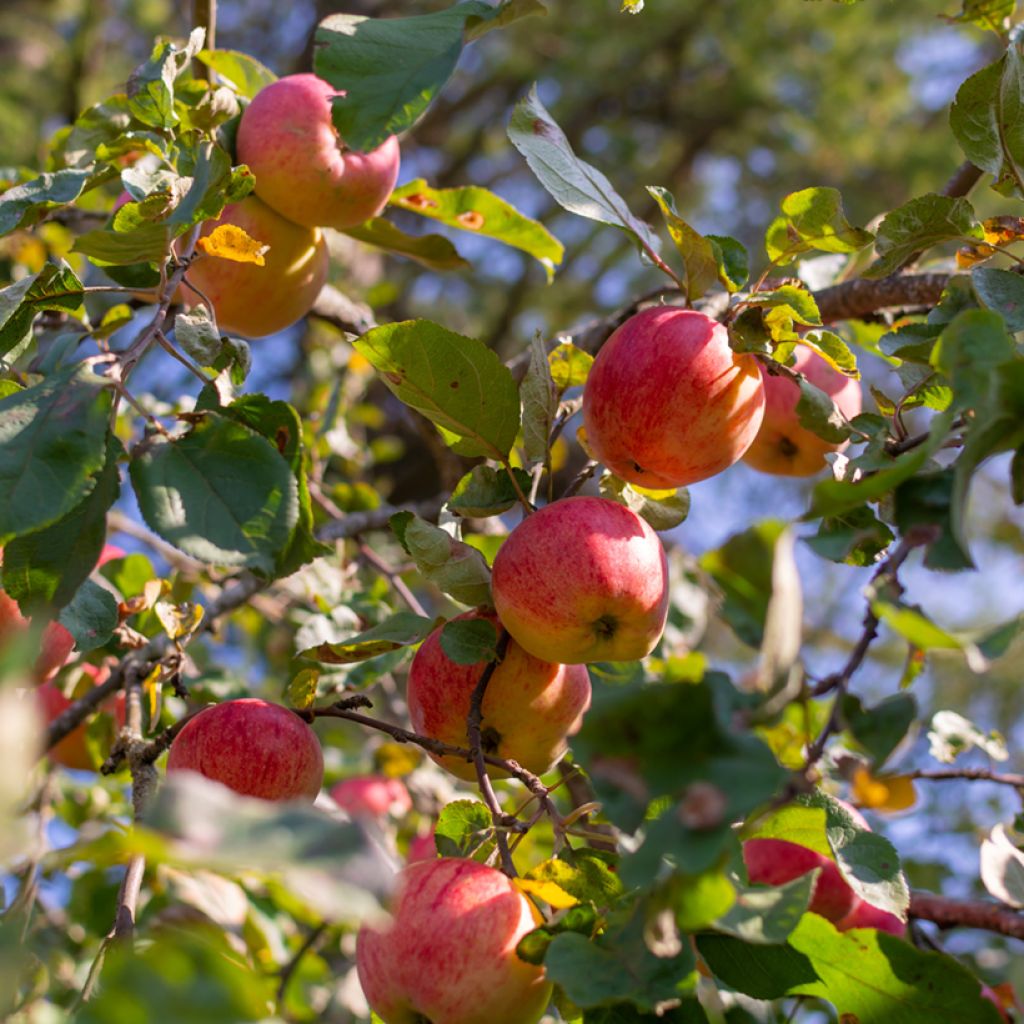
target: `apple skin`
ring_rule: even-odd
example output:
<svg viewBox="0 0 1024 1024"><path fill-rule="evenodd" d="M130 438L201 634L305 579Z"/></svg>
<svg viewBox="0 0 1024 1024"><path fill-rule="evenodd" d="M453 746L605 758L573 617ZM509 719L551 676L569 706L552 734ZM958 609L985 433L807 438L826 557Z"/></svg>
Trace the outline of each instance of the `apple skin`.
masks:
<svg viewBox="0 0 1024 1024"><path fill-rule="evenodd" d="M438 856L435 840L435 827L431 826L430 830L426 833L415 836L409 843L406 859L408 864L424 861L435 861Z"/></svg>
<svg viewBox="0 0 1024 1024"><path fill-rule="evenodd" d="M83 722L49 750L47 756L51 762L76 770L95 770L86 743L87 723ZM45 723L50 723L72 704L75 698L66 697L61 687L47 681L33 691ZM123 728L125 721L125 693L121 691L103 703L99 710L113 714L118 729ZM94 686L102 684L109 677L109 668L105 666L99 667L83 662L80 666L82 672L92 678Z"/></svg>
<svg viewBox="0 0 1024 1024"><path fill-rule="evenodd" d="M778 886L791 881L817 868L821 870L813 889L808 910L837 923L851 913L856 897L832 860L824 855L798 844L773 838L756 838L745 841L742 848L743 857L751 883Z"/></svg>
<svg viewBox="0 0 1024 1024"><path fill-rule="evenodd" d="M743 457L744 462L760 471L776 475L803 477L814 475L826 466L826 454L843 450L849 443L831 444L800 425L796 410L800 394L798 386L784 377L770 374L762 367L766 400L764 416L759 432ZM803 345L797 347L792 368L806 376L810 382L829 395L846 418L851 419L862 412L862 395L859 382L836 371L820 355Z"/></svg>
<svg viewBox="0 0 1024 1024"><path fill-rule="evenodd" d="M412 801L407 788L401 780L384 776L361 776L342 780L334 785L329 792L335 803L353 817L379 818L390 814L400 818L412 809Z"/></svg>
<svg viewBox="0 0 1024 1024"><path fill-rule="evenodd" d="M367 154L344 149L332 121L332 99L339 94L330 84L312 74L294 74L280 79L259 91L242 115L237 137L238 160L248 165L256 177L256 194L283 216L306 227L324 226L342 230L356 226L381 213L393 189L399 172L400 154L398 141L393 135Z"/></svg>
<svg viewBox="0 0 1024 1024"><path fill-rule="evenodd" d="M584 496L560 500L528 516L515 528L499 550L493 564L492 593L499 618L514 640L532 655L546 661L569 664L635 660L646 656L659 640L665 625L669 600L667 559L657 534L644 520L623 505L601 498Z"/></svg>
<svg viewBox="0 0 1024 1024"><path fill-rule="evenodd" d="M61 624L54 620L45 625L40 638L40 652L33 669L33 678L41 684L53 678L68 659L74 647L74 640L70 632ZM4 591L0 588L0 645L17 633L29 628L30 620L21 614L18 604Z"/></svg>
<svg viewBox="0 0 1024 1024"><path fill-rule="evenodd" d="M583 418L587 445L599 461L624 480L646 488L663 489L680 487L714 476L735 463L752 443L761 424L766 398L756 357L731 351L726 328L700 312L672 307L655 307L637 313L612 333L597 355L583 391Z"/></svg>
<svg viewBox="0 0 1024 1024"><path fill-rule="evenodd" d="M319 229L302 227L287 220L251 194L238 203L226 205L219 218L204 222L200 237L207 236L220 224L232 224L244 230L250 237L269 246L264 266L239 262L203 253L199 248L186 277L214 305L218 328L223 333L258 338L278 332L292 325L308 313L327 279L329 262L326 244ZM175 301L193 308L201 302L198 295L184 284L176 292Z"/></svg>
<svg viewBox="0 0 1024 1024"><path fill-rule="evenodd" d="M209 706L187 722L171 745L166 771L194 771L218 782L243 795L274 801L297 799L313 801L319 793L323 779L323 759L319 741L309 725L287 708L255 698L244 698Z"/></svg>
<svg viewBox="0 0 1024 1024"><path fill-rule="evenodd" d="M482 736L484 752L515 761L538 776L549 770L566 751L566 737L577 730L592 698L589 673L583 664L565 665L544 661L528 653L512 639L504 658L491 676L482 705ZM456 664L443 651L440 639L442 628L437 629L421 644L410 667L407 686L407 704L414 731L452 745L467 747L467 720L472 695L487 663ZM452 756L440 757L431 753L432 759L462 780L476 779L475 764ZM485 618L500 627L495 615L477 610L458 616L458 621ZM487 774L502 778L506 773L491 765Z"/></svg>
<svg viewBox="0 0 1024 1024"><path fill-rule="evenodd" d="M386 1024L536 1024L541 1019L551 997L552 985L545 980L543 969L520 960L515 952L518 941L540 923L531 904L503 873L468 859L443 858L409 865L404 869L390 922L380 925L364 924L357 937L356 960L359 979L369 1004Z"/></svg>
<svg viewBox="0 0 1024 1024"><path fill-rule="evenodd" d="M853 910L835 925L839 931L845 931L856 928L868 928L883 931L901 938L906 936L906 924L898 917L855 896Z"/></svg>

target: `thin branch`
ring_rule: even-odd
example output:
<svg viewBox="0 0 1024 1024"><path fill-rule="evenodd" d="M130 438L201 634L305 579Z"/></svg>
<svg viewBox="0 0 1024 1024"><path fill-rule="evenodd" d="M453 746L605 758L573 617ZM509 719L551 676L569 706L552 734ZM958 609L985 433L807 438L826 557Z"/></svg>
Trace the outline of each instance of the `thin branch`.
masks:
<svg viewBox="0 0 1024 1024"><path fill-rule="evenodd" d="M415 514L430 519L436 517L445 502L442 496L425 501L397 506L385 505L367 511L347 513L344 517L325 524L316 531L318 540L327 542L351 538L373 530L386 529L392 516L400 511L411 511Z"/></svg>
<svg viewBox="0 0 1024 1024"><path fill-rule="evenodd" d="M930 921L943 928L968 927L993 932L1013 938L1024 940L1024 915L1004 905L980 900L954 899L919 891L912 891L909 911L910 918Z"/></svg>
<svg viewBox="0 0 1024 1024"><path fill-rule="evenodd" d="M577 475L566 488L562 496L563 499L577 494L583 486L594 474L599 467L599 463L594 460L588 460Z"/></svg>
<svg viewBox="0 0 1024 1024"><path fill-rule="evenodd" d="M951 177L943 189L942 194L948 197L965 197L983 177L984 172L968 160L960 165Z"/></svg>
<svg viewBox="0 0 1024 1024"><path fill-rule="evenodd" d="M279 985L277 991L277 1004L278 1012L281 1012L288 985L305 954L311 950L323 936L328 927L327 922L322 922L309 933L299 948L282 970Z"/></svg>
<svg viewBox="0 0 1024 1024"><path fill-rule="evenodd" d="M366 543L360 543L359 548L361 556L381 573L388 578L395 590L402 598L406 604L415 614L429 618L428 612L402 578L400 572L392 567Z"/></svg>
<svg viewBox="0 0 1024 1024"><path fill-rule="evenodd" d="M984 781L1005 785L1024 790L1024 774L1008 773L999 773L989 769L975 768L961 768L959 769L921 769L898 773L904 778L937 781L959 780Z"/></svg>
<svg viewBox="0 0 1024 1024"><path fill-rule="evenodd" d="M351 299L330 285L326 285L320 292L309 315L314 318L330 324L345 333L356 335L361 335L377 325L371 308L367 305Z"/></svg>

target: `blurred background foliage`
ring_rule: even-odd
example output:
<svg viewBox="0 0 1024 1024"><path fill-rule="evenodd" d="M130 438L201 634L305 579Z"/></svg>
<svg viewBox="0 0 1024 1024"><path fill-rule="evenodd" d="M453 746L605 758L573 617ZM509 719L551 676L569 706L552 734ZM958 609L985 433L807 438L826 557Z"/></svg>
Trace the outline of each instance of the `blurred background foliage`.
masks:
<svg viewBox="0 0 1024 1024"><path fill-rule="evenodd" d="M548 18L528 18L471 46L442 97L403 142L401 183L422 176L435 186L483 184L545 223L566 246L566 258L550 287L540 266L494 242L451 234L473 269L442 275L335 238L332 282L349 296L367 302L380 322L424 316L491 343L507 358L521 351L535 330L549 339L662 283L659 273L641 264L623 234L567 215L544 193L504 134L508 113L533 81L579 155L602 169L641 217L658 220L644 185L660 184L674 192L682 214L701 231L736 235L762 260L761 236L784 194L813 184L839 187L851 220L861 225L917 194L940 189L962 159L946 123L949 103L962 79L997 55L987 36L943 19L953 0L874 0L854 5L785 0L766 5L744 0L649 0L641 16L620 15L617 0L550 0ZM313 322L254 345L254 372L247 388L294 401L319 443L318 482L330 499L345 511L386 500L432 499L460 471L380 389L330 327ZM120 89L131 69L148 55L154 35L185 35L189 5L168 0L2 0L0 12L0 165L42 165L47 139L85 107ZM1024 611L1022 516L1006 495L1004 459L986 469L973 494L971 524L979 572L946 578L911 565L905 575L909 594L946 628L981 628ZM306 570L295 588L318 597L311 611L288 611L267 595L237 616L194 693L225 697L260 688L277 699L294 670L294 629L315 629L327 607L371 608L380 595L362 566L343 578ZM917 813L872 822L890 835L906 858L911 883L957 895L976 893L979 838L1012 808L1012 794L981 785L922 788ZM673 535L683 551L678 564L692 574L695 557L767 515L796 520L806 511L807 484L761 476L741 465L692 489L692 516ZM313 29L339 5L321 0L220 0L217 46L249 52L281 75L310 69ZM1007 735L1013 751L1024 737L1018 649L1012 649L980 684L957 653L934 655L914 687L921 709L952 708ZM798 544L810 670L820 676L836 667L860 627L867 570L831 565ZM709 661L744 675L757 656L706 608L704 593L681 572L675 621L680 648L698 640ZM86 942L81 925L104 931L115 885L106 872L82 872L61 899L72 899L73 942ZM876 648L856 687L866 701L895 692L903 670L907 645L889 635ZM949 939L948 949L972 957L985 976L1024 981L1001 939L963 933ZM57 816L74 828L100 800L104 816L124 809L115 786L90 782L61 790ZM360 735L332 728L329 768L335 775L373 765ZM348 0L343 10L374 16L422 14L448 5L436 0ZM155 400L174 403L193 385L162 362L144 378ZM377 678L391 688L386 657L347 673L349 682ZM867 381L885 384L889 368L867 355L862 364ZM125 547L132 547L134 510L125 498L120 506ZM920 736L902 763L925 763L928 743ZM326 977L325 961L312 956L303 970ZM410 231L423 232L421 220L391 212ZM1005 212L981 195L978 213ZM277 913L269 896L264 916Z"/></svg>

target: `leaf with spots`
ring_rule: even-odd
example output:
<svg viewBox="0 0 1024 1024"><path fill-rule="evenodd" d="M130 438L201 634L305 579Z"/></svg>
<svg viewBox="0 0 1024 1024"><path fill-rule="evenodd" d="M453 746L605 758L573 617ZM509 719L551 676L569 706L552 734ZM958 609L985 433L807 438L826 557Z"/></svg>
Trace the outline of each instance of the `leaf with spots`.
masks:
<svg viewBox="0 0 1024 1024"><path fill-rule="evenodd" d="M515 440L520 421L519 395L512 374L483 342L457 334L425 319L388 324L372 329L355 342L356 349L373 365L386 385L398 399L419 412L440 428L446 441L459 455L484 456L505 462Z"/></svg>
<svg viewBox="0 0 1024 1024"><path fill-rule="evenodd" d="M450 227L491 238L531 255L544 265L550 281L555 266L561 263L564 250L562 244L539 222L520 213L514 206L485 188L472 186L437 189L431 188L424 179L417 179L393 191L390 201L392 205L440 222Z"/></svg>

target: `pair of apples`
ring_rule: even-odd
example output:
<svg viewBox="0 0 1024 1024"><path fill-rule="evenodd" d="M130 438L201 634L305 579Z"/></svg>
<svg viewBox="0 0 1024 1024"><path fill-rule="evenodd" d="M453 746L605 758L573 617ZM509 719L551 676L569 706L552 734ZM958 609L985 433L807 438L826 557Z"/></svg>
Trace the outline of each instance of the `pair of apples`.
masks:
<svg viewBox="0 0 1024 1024"><path fill-rule="evenodd" d="M342 230L356 226L381 213L394 187L400 164L399 144L394 135L368 154L344 149L331 120L332 101L339 93L312 73L284 77L261 90L244 111L239 124L236 145L238 160L249 166L256 179L255 193L225 208L219 218L204 225L201 234L207 236L219 225L234 225L267 247L264 265L236 262L200 251L187 272L187 281L213 304L220 331L257 339L284 329L308 314L328 276L328 253L321 226ZM184 285L175 299L193 307L201 300L197 292Z"/></svg>

